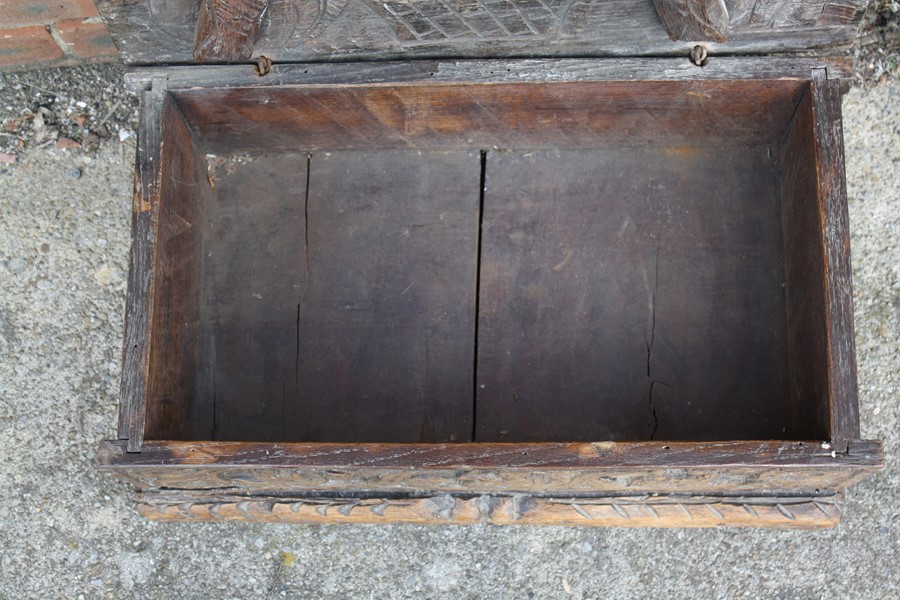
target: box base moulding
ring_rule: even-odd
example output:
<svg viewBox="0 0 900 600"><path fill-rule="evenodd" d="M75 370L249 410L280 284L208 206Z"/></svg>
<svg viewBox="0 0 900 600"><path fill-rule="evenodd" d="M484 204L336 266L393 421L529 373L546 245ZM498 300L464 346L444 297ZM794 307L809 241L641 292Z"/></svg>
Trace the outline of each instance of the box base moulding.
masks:
<svg viewBox="0 0 900 600"><path fill-rule="evenodd" d="M452 525L490 524L501 525L544 525L616 527L750 527L804 529L833 527L840 522L843 509L843 494L818 497L716 497L653 495L576 498L537 497L526 495L459 495L447 494L418 498L347 498L336 496L290 497L232 497L212 494L207 497L194 492L189 495L173 493L139 495L137 506L141 516L157 521L241 521L319 523L394 523Z"/></svg>

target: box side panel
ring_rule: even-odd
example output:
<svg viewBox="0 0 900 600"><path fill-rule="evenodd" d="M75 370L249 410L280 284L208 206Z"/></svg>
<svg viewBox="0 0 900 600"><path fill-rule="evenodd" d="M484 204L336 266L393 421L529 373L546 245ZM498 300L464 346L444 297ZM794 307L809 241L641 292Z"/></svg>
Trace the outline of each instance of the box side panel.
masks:
<svg viewBox="0 0 900 600"><path fill-rule="evenodd" d="M840 107L839 81L829 78L825 68L812 69L812 83L802 99L781 149L781 187L783 215L787 312L794 426L809 437L830 437L839 453L847 450L849 442L859 436L858 400L853 319L849 226Z"/></svg>
<svg viewBox="0 0 900 600"><path fill-rule="evenodd" d="M150 375L150 363L152 312L156 265L157 227L159 216L160 151L162 139L162 115L166 94L165 85L161 79L155 79L147 89L140 92L141 105L136 162L132 225L132 240L125 322L125 330L118 430L118 438L128 440L128 450L139 451L144 432L145 414Z"/></svg>
<svg viewBox="0 0 900 600"><path fill-rule="evenodd" d="M158 220L156 230L156 250L154 256L150 358L145 433L145 439L196 439L193 425L199 417L195 403L197 370L200 363L199 333L200 277L202 266L201 245L201 221L202 199L209 190L206 174L206 162L194 136L174 102L168 97L163 109L158 204Z"/></svg>
<svg viewBox="0 0 900 600"><path fill-rule="evenodd" d="M827 339L830 419L831 436L838 451L845 451L859 435L859 414L853 312L849 222L841 116L840 82L829 77L825 68L813 69L812 99L815 118L815 146L817 158L818 201L824 246Z"/></svg>
<svg viewBox="0 0 900 600"><path fill-rule="evenodd" d="M365 82L366 70L357 71L357 85L311 85L198 89L174 92L177 102L207 148L215 152L239 152L262 153L325 150L423 149L437 150L501 148L565 148L674 145L745 146L778 140L789 122L803 87L793 79L692 81L661 81L499 82L474 74L460 73L458 81L374 85Z"/></svg>
<svg viewBox="0 0 900 600"><path fill-rule="evenodd" d="M820 209L818 199L815 129L812 92L808 89L799 105L780 151L780 179L784 251L785 288L792 426L800 435L813 438L830 439L829 382L827 348L825 282L825 267Z"/></svg>

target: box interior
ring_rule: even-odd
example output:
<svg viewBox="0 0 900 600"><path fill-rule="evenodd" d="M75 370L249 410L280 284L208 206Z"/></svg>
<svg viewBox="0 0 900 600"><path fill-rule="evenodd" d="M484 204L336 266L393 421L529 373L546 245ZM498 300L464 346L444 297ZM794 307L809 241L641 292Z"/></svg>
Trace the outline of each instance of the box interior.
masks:
<svg viewBox="0 0 900 600"><path fill-rule="evenodd" d="M170 92L164 110L161 182L145 439L335 442L472 442L784 440L828 439L828 418L822 249L809 80L360 85L187 90Z"/></svg>

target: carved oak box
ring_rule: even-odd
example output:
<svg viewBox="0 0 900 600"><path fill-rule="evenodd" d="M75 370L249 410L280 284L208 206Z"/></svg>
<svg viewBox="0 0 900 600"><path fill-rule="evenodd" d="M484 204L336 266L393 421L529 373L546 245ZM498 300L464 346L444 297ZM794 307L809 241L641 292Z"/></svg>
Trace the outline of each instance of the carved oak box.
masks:
<svg viewBox="0 0 900 600"><path fill-rule="evenodd" d="M848 234L839 87L848 65L830 55L849 44L862 3L591 0L108 0L97 3L131 68L126 81L141 101L119 435L100 446L100 466L135 483L140 513L152 519L696 526L822 527L840 521L843 489L881 466L881 443L859 439ZM790 56L813 48L818 57Z"/></svg>

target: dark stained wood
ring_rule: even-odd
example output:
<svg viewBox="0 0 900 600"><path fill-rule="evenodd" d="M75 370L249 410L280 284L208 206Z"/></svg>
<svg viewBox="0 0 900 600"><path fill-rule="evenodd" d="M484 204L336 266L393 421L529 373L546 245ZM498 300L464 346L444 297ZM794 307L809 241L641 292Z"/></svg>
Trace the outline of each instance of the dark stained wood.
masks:
<svg viewBox="0 0 900 600"><path fill-rule="evenodd" d="M278 155L210 158L211 195L204 208L202 305L203 371L199 379L198 402L206 404L210 420L194 423L194 439L278 441L285 438L285 414L297 394L296 366L298 305L302 296L305 258L304 232L306 227L304 212L308 163L306 155Z"/></svg>
<svg viewBox="0 0 900 600"><path fill-rule="evenodd" d="M682 58L438 61L287 65L276 62L314 49L322 60L358 56L512 54L535 47L597 55L627 52L654 6L631 1L546 3L554 17L539 18L522 4L491 5L479 16L453 3L451 26L436 13L421 19L403 11L425 6L343 0L320 3L283 1L263 18L255 53L274 49L275 66L262 78L248 65L135 69L127 79L144 104L136 183L135 228L119 440L101 444L99 466L135 484L142 514L162 520L248 520L271 521L815 527L834 525L840 517L840 491L883 466L881 443L858 440L846 215L837 77L847 71L840 61L719 56L764 43L789 51L798 40L838 40L855 12L780 2L778 10L732 2L731 43L708 43L713 59L701 69L685 58L691 42L657 46ZM179 0L109 0L124 12L114 20L149 27L161 61L178 62L197 10ZM459 25L504 31L447 41ZM625 46L597 45L598 39L613 22ZM471 443L475 441L551 440L557 443ZM384 33L393 40L389 49L369 43ZM368 32L354 39L342 21Z"/></svg>
<svg viewBox="0 0 900 600"><path fill-rule="evenodd" d="M785 238L785 264L793 420L801 434L818 437L829 436L841 452L845 441L859 436L859 424L852 305L852 289L846 192L843 163L843 142L840 127L840 95L838 81L828 79L825 69L814 69L812 82L800 105L786 137L780 160Z"/></svg>
<svg viewBox="0 0 900 600"><path fill-rule="evenodd" d="M726 41L729 22L729 15L724 0L653 0L658 14L670 38L674 41L712 41L722 43Z"/></svg>
<svg viewBox="0 0 900 600"><path fill-rule="evenodd" d="M238 62L250 59L269 0L202 0L196 22L193 56L197 62Z"/></svg>
<svg viewBox="0 0 900 600"><path fill-rule="evenodd" d="M859 419L852 294L849 222L844 163L844 155L841 122L841 98L839 81L829 78L825 69L813 69L812 74L811 100L815 119L815 148L817 159L818 207L822 218L821 225L824 238L827 344L829 388L830 430L835 444L841 452L850 441L859 437Z"/></svg>
<svg viewBox="0 0 900 600"><path fill-rule="evenodd" d="M306 227L307 271L301 274L301 297L294 307L297 326L296 361L291 353L291 367L296 370L299 397L286 414L286 439L324 441L469 442L472 428L473 355L480 160L479 152L376 152L314 153L311 158Z"/></svg>
<svg viewBox="0 0 900 600"><path fill-rule="evenodd" d="M743 527L793 529L816 529L837 526L843 514L843 496L839 494L809 497L742 497L738 498L667 496L572 498L537 497L521 494L510 496L458 496L447 494L425 498L396 499L392 498L253 497L248 499L202 493L184 494L165 493L140 496L137 510L146 518L159 521L245 521L331 524L394 523L433 525L467 525L472 524L619 527Z"/></svg>
<svg viewBox="0 0 900 600"><path fill-rule="evenodd" d="M545 0L537 3L530 0L468 2L345 0L287 0L270 3L254 51L280 62L405 59L412 58L518 56L685 56L694 40L672 41L650 0ZM838 6L825 0L778 0L770 2L730 0L727 44L711 43L711 53L741 55L815 51L837 54L851 44L867 0L847 0ZM97 0L99 11L122 53L123 60L130 64L193 63L198 0Z"/></svg>
<svg viewBox="0 0 900 600"><path fill-rule="evenodd" d="M812 109L812 93L807 89L788 131L779 155L784 253L786 315L790 377L791 415L792 429L802 437L829 439L831 435L829 397L824 260L821 218L819 210L814 125L815 115Z"/></svg>
<svg viewBox="0 0 900 600"><path fill-rule="evenodd" d="M796 439L790 429L779 198L768 148L675 147L619 149L491 152L488 157L485 189L477 383L476 441L641 440Z"/></svg>
<svg viewBox="0 0 900 600"><path fill-rule="evenodd" d="M168 99L161 114L163 131L160 156L159 203L153 273L151 338L144 438L153 439L193 439L193 428L198 418L194 401L197 370L201 363L199 353L201 257L201 211L203 195L208 192L206 177L206 163L190 129L173 102Z"/></svg>
<svg viewBox="0 0 900 600"><path fill-rule="evenodd" d="M838 453L822 442L787 442L528 444L249 444L218 442L146 442L141 454L127 454L121 442L105 442L99 451L99 466L133 482L139 489L151 492L162 487L175 491L226 492L231 494L286 495L301 491L331 494L337 492L362 499L370 494L390 494L400 497L424 493L517 493L567 496L582 495L665 493L736 495L818 494L848 486L883 466L881 442L851 441L848 453Z"/></svg>
<svg viewBox="0 0 900 600"><path fill-rule="evenodd" d="M197 423L193 437L228 440L379 441L465 441L471 434L475 271L480 165L478 152L409 152L322 152L311 155L268 155L226 159L214 170L214 194L205 211L203 329L207 376L201 376L200 401L214 406L215 423Z"/></svg>
<svg viewBox="0 0 900 600"><path fill-rule="evenodd" d="M153 292L155 284L155 260L159 204L160 152L162 136L162 114L166 91L164 79L157 78L149 81L146 89L141 92L141 104L132 213L132 239L126 308L119 418L117 432L118 438L128 440L128 451L139 452L143 438L148 384L150 376L150 354L152 323Z"/></svg>
<svg viewBox="0 0 900 600"><path fill-rule="evenodd" d="M756 80L752 81L611 82L427 85L296 86L259 89L208 89L172 92L208 150L241 152L402 148L443 149L466 148L564 148L628 145L682 145L693 144L743 146L779 140L802 93L802 83L792 80Z"/></svg>

